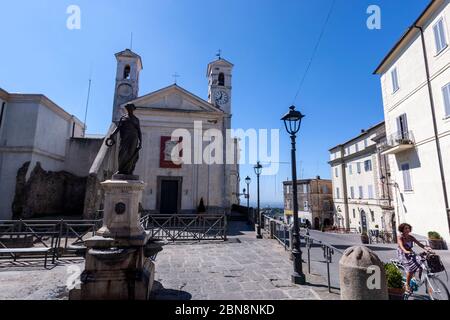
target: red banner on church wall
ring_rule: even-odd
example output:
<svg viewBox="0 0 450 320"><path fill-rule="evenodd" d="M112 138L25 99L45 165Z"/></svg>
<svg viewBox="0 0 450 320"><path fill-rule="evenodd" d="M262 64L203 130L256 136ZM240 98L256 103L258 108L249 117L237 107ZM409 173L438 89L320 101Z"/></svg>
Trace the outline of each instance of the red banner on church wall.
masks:
<svg viewBox="0 0 450 320"><path fill-rule="evenodd" d="M180 165L174 163L171 158L171 154L173 147L180 144L182 141L182 137L180 137L178 141L172 141L172 138L169 136L161 136L160 153L160 168L169 168L178 169L182 167L181 163ZM183 155L183 150L180 150L179 157L181 158Z"/></svg>

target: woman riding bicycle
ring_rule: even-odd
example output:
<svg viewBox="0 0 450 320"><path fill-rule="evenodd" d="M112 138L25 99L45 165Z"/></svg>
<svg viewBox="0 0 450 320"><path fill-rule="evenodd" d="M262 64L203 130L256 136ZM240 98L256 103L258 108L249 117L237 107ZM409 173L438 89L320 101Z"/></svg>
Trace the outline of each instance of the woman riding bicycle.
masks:
<svg viewBox="0 0 450 320"><path fill-rule="evenodd" d="M407 274L406 277L406 292L411 293L410 283L412 278L417 271L419 271L419 278L422 271L421 264L422 258L414 253L412 249L414 244L415 243L423 249L427 251L431 251L430 247L425 246L421 243L413 236L410 234L412 230L412 226L406 223L402 223L398 229L401 234L397 238L398 249L397 250L399 260L401 261L404 267Z"/></svg>

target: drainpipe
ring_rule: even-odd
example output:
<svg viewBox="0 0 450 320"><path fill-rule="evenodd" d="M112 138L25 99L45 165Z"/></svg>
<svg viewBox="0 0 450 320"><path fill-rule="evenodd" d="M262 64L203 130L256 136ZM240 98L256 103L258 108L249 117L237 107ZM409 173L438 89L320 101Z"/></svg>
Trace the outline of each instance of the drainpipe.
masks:
<svg viewBox="0 0 450 320"><path fill-rule="evenodd" d="M341 151L342 161L341 165L342 169L342 174L343 190L342 190L344 198L344 209L345 223L345 227L346 229L350 229L350 215L349 211L348 194L347 190L346 167L346 161L344 160L345 156L344 155L344 146L341 146L340 151Z"/></svg>
<svg viewBox="0 0 450 320"><path fill-rule="evenodd" d="M427 56L427 52L425 43L424 32L423 28L414 24L414 27L420 30L424 59L425 66L426 70L427 82L429 94L431 111L432 115L436 147L438 158L442 188L443 192L446 211L447 222L450 231L450 213L449 202L446 183L444 170L441 150L440 141L438 134L437 123L436 118L434 101L432 88L431 83L429 66Z"/></svg>

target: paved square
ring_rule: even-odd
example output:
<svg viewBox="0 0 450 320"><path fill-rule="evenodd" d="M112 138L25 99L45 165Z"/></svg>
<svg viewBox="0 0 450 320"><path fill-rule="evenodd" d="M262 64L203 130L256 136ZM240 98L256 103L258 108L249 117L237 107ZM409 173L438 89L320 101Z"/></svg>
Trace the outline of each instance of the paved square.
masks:
<svg viewBox="0 0 450 320"><path fill-rule="evenodd" d="M258 300L277 300L281 299L298 300L315 300L320 299L320 292L310 286L300 286L292 284L290 280L293 268L288 252L277 241L266 239L257 240L254 232L249 230L244 224L232 223L230 229L236 228L227 242L182 244L172 244L165 246L163 251L156 258L156 281L153 294L153 299L170 300L188 299L195 300L245 300L249 299ZM245 231L235 231L241 229Z"/></svg>

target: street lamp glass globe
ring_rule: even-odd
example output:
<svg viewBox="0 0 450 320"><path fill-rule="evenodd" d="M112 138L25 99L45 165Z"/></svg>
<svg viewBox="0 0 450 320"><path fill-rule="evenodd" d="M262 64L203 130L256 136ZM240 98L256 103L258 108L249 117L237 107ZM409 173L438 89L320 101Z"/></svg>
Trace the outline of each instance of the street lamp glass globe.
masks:
<svg viewBox="0 0 450 320"><path fill-rule="evenodd" d="M248 175L245 180L246 184L250 184L251 183L251 179Z"/></svg>
<svg viewBox="0 0 450 320"><path fill-rule="evenodd" d="M296 134L300 129L302 119L305 117L300 111L295 110L295 106L291 106L289 112L284 116L283 116L281 120L283 120L285 125L286 131L287 129L288 134Z"/></svg>
<svg viewBox="0 0 450 320"><path fill-rule="evenodd" d="M263 168L261 164L259 163L261 162L256 162L258 163L254 166L255 174L259 176L262 172L262 168Z"/></svg>

